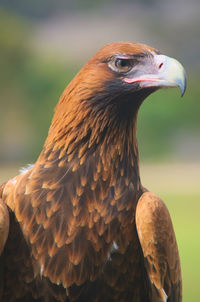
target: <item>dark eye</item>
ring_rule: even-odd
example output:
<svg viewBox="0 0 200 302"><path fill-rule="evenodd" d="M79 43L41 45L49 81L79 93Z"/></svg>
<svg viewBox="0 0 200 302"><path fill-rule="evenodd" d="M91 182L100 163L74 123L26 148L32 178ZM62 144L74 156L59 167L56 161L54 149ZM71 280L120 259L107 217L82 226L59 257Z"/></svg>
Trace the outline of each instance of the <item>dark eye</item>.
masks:
<svg viewBox="0 0 200 302"><path fill-rule="evenodd" d="M120 71L126 72L130 70L133 66L133 60L129 59L125 59L117 58L115 61L115 67Z"/></svg>
<svg viewBox="0 0 200 302"><path fill-rule="evenodd" d="M131 70L135 64L135 60L131 58L125 57L126 58L120 57L114 57L113 59L112 57L108 64L109 67L114 71L120 73L125 73Z"/></svg>

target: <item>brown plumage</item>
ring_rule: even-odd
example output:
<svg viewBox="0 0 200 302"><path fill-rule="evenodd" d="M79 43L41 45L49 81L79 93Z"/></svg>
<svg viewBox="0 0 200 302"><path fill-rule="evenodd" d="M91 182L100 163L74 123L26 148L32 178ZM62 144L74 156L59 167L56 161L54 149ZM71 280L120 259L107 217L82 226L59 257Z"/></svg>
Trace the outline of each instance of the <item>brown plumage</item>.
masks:
<svg viewBox="0 0 200 302"><path fill-rule="evenodd" d="M65 90L56 108L54 117L42 152L34 165L0 187L0 271L0 302L28 301L62 301L122 302L157 301L181 301L181 269L176 241L169 213L165 205L158 197L144 189L140 181L136 135L136 122L138 110L142 102L149 94L162 87L171 87L180 86L183 93L185 82L183 67L177 61L159 54L156 50L145 45L125 42L106 45L81 70Z"/></svg>

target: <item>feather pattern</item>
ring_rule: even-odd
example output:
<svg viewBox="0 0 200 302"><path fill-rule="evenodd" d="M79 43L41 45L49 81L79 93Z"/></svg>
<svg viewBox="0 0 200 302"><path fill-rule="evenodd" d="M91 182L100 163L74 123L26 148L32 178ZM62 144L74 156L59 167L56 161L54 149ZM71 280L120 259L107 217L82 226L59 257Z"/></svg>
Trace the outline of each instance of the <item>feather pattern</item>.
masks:
<svg viewBox="0 0 200 302"><path fill-rule="evenodd" d="M67 87L60 99L43 149L35 164L3 185L0 190L0 199L3 211L9 211L10 223L0 241L2 267L0 295L0 302L30 301L47 302L56 301L67 302L74 301L113 302L165 301L169 297L168 301L180 301L181 281L180 266L175 237L169 214L164 208L161 219L157 216L146 230L142 222L144 212L149 218L153 212L150 205L149 197L142 186L140 180L136 131L137 112L142 102L156 88L140 89L136 86L130 89L130 85L123 82L122 77L110 70L107 63L118 53L147 58L157 51L145 45L130 43L116 43L105 46L89 61ZM151 239L151 226L155 228L155 233L163 240L158 241L159 255L153 253L153 249L150 245L146 246L146 236ZM171 235L169 249L165 252L165 238L169 230ZM8 213L0 213L3 219L8 221ZM160 229L163 221L167 223ZM140 209L144 205L144 211Z"/></svg>

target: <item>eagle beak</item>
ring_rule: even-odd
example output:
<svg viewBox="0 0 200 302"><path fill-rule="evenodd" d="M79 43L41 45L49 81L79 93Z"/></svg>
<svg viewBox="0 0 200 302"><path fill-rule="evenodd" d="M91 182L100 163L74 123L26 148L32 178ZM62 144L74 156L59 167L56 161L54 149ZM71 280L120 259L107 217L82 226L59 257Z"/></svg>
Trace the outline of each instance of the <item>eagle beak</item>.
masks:
<svg viewBox="0 0 200 302"><path fill-rule="evenodd" d="M181 91L181 96L183 96L185 92L186 88L187 80L186 73L181 63L174 59L163 55L152 54L154 55L146 59L150 62L144 62L143 68L138 73L134 74L132 78L126 78L123 80L127 83L138 83L140 88L153 87L163 88L166 87L179 87Z"/></svg>

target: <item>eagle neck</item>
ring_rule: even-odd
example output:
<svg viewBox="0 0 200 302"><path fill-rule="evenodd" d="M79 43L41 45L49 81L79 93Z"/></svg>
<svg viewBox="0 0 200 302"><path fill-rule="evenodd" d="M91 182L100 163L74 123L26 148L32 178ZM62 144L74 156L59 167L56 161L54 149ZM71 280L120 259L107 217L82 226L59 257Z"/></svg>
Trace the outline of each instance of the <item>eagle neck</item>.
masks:
<svg viewBox="0 0 200 302"><path fill-rule="evenodd" d="M127 98L123 104L121 99L116 99L112 101L104 99L104 102L99 102L99 100L79 101L79 107L73 106L71 113L65 114L63 106L58 106L43 150L39 158L38 163L45 163L45 167L55 171L58 175L55 179L61 182L67 181L67 177L71 172L76 174L81 183L77 183L78 187L87 182L93 189L98 184L105 189L105 195L108 188L117 187L120 192L129 190L130 185L132 189L132 195L136 198L141 190L139 167L139 159L136 135L137 116L139 105L133 106Z"/></svg>

